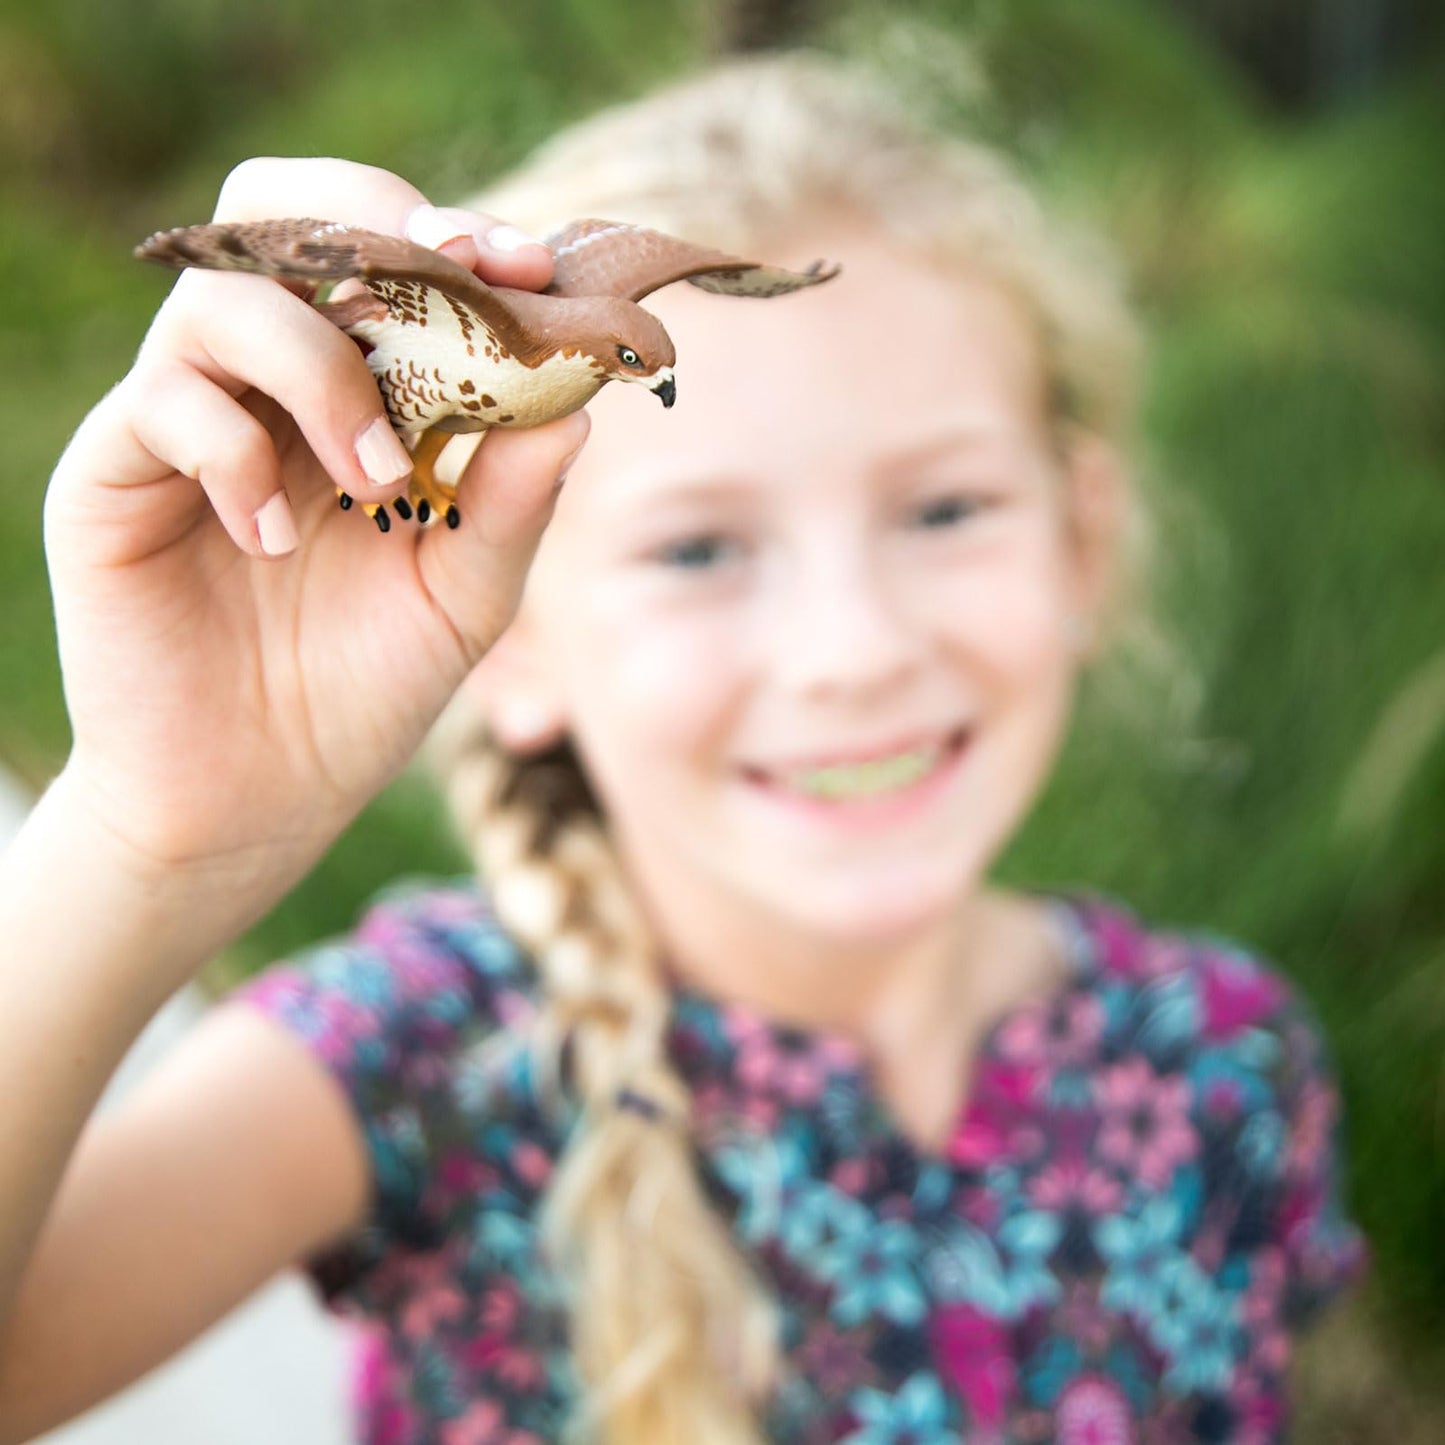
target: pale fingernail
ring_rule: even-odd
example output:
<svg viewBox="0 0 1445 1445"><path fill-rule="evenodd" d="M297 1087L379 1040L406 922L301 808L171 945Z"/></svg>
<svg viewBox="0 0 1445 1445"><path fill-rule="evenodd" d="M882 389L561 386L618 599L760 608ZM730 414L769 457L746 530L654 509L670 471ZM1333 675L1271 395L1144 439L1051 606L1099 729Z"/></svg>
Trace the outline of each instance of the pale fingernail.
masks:
<svg viewBox="0 0 1445 1445"><path fill-rule="evenodd" d="M512 225L499 225L488 232L486 239L488 246L496 252L511 253L526 245L543 245L537 238Z"/></svg>
<svg viewBox="0 0 1445 1445"><path fill-rule="evenodd" d="M570 450L559 464L554 489L560 489L568 474L584 447L590 435L591 425L590 415L584 410L579 410L566 417L561 424L571 429L578 438L576 445Z"/></svg>
<svg viewBox="0 0 1445 1445"><path fill-rule="evenodd" d="M289 499L284 491L278 491L253 515L254 526L261 550L268 556L279 557L294 551L299 543L299 537Z"/></svg>
<svg viewBox="0 0 1445 1445"><path fill-rule="evenodd" d="M565 481L570 470L586 444L585 438L562 462L554 485L555 489L560 489Z"/></svg>
<svg viewBox="0 0 1445 1445"><path fill-rule="evenodd" d="M389 486L407 476L412 470L412 459L385 417L378 417L362 431L355 444L355 453L363 470L374 485Z"/></svg>
<svg viewBox="0 0 1445 1445"><path fill-rule="evenodd" d="M434 250L458 239L471 239L471 233L436 208L428 204L423 204L415 209L408 218L405 227L405 233L408 239Z"/></svg>

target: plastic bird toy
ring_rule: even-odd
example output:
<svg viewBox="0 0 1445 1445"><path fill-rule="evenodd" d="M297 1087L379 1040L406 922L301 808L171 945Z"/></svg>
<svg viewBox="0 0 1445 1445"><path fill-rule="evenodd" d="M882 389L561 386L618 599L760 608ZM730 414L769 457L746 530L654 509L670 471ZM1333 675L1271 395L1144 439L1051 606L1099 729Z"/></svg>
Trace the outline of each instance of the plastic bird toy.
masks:
<svg viewBox="0 0 1445 1445"><path fill-rule="evenodd" d="M636 303L655 290L681 280L723 295L772 297L830 280L839 270L819 262L799 273L728 255L641 227L593 219L575 221L546 239L554 259L554 280L541 293L488 285L467 268L419 244L347 225L309 218L195 225L157 233L136 248L137 257L170 266L242 271L324 285L355 279L351 292L312 303L360 345L380 388L390 420L411 450L414 468L407 495L393 503L400 517L459 525L454 488L437 479L434 466L451 434L537 425L583 407L611 379L645 384L670 408L676 396L674 345L659 320ZM363 507L384 533L391 526L385 505ZM343 509L353 500L341 491Z"/></svg>

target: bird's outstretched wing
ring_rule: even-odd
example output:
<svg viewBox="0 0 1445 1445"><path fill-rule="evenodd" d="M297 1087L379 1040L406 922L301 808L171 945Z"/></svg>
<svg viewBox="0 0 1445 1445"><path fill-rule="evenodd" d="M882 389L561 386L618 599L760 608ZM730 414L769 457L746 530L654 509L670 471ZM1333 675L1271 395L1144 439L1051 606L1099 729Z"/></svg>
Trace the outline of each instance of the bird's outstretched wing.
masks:
<svg viewBox="0 0 1445 1445"><path fill-rule="evenodd" d="M380 301L394 301L412 285L431 288L476 312L494 329L508 325L509 317L496 294L468 269L432 250L407 240L340 223L304 218L201 224L156 233L134 249L137 257L180 269L188 267L240 271L305 281L324 282L353 278L380 283L375 290ZM402 283L400 289L384 283Z"/></svg>
<svg viewBox="0 0 1445 1445"><path fill-rule="evenodd" d="M554 277L545 294L564 296L610 295L637 301L668 284L685 279L702 289L723 294L769 297L817 284L837 275L839 267L816 262L804 273L763 265L638 226L595 219L576 220L546 239L554 258Z"/></svg>

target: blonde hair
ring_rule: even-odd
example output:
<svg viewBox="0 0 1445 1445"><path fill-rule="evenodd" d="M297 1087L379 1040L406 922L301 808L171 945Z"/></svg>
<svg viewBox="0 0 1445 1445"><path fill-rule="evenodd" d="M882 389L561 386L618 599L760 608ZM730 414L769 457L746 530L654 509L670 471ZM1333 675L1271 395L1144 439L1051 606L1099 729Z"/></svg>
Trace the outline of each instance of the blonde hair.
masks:
<svg viewBox="0 0 1445 1445"><path fill-rule="evenodd" d="M666 1057L669 997L657 954L579 760L566 741L541 756L513 756L460 704L439 725L436 742L452 808L502 924L531 952L544 985L541 1044L581 1106L580 1120L549 1188L541 1223L545 1246L569 1288L575 1358L587 1394L575 1433L619 1445L738 1445L763 1439L755 1410L778 1376L775 1310L701 1189L688 1144L688 1089ZM640 223L743 254L818 212L860 213L908 248L985 275L1016 297L1036 326L1051 421L1062 439L1075 427L1127 446L1132 426L1137 339L1117 274L1100 251L1058 228L995 152L915 122L895 91L853 64L801 52L732 62L570 128L474 203L540 234L587 214ZM1136 505L1124 538L1124 563L1104 630L1149 641L1152 628L1136 604L1149 528Z"/></svg>

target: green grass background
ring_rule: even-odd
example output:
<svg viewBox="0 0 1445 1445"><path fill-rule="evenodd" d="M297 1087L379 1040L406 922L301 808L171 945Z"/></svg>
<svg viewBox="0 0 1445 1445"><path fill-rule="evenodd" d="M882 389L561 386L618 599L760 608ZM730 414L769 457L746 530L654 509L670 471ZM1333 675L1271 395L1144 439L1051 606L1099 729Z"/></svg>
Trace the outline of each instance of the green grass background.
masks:
<svg viewBox="0 0 1445 1445"><path fill-rule="evenodd" d="M1087 885L1121 894L1149 915L1236 935L1272 956L1313 1001L1335 1048L1349 1115L1349 1197L1376 1251L1370 1290L1329 1342L1337 1363L1316 1373L1304 1440L1445 1439L1435 1386L1445 1359L1445 360L1445 64L1428 54L1371 100L1306 123L1274 118L1244 78L1161 5L1129 0L879 4L845 0L828 11L825 42L912 68L938 87L955 121L1004 144L1055 201L1104 229L1126 255L1153 342L1146 410L1149 477L1170 523L1167 609L1208 687L1198 720L1184 739L1160 716L1148 746L1088 697L1056 778L1004 866L1015 881ZM0 694L0 760L38 787L63 760L67 740L39 531L44 482L73 425L125 370L167 279L129 260L130 245L154 228L205 218L228 167L252 153L339 154L401 171L440 201L460 196L565 122L704 59L716 28L701 1L381 4L54 1L46 7L0 1ZM372 805L309 881L211 971L217 985L349 922L366 892L399 872L463 866L425 786L405 778ZM959 38L959 47L919 41L908 21L926 20Z"/></svg>

